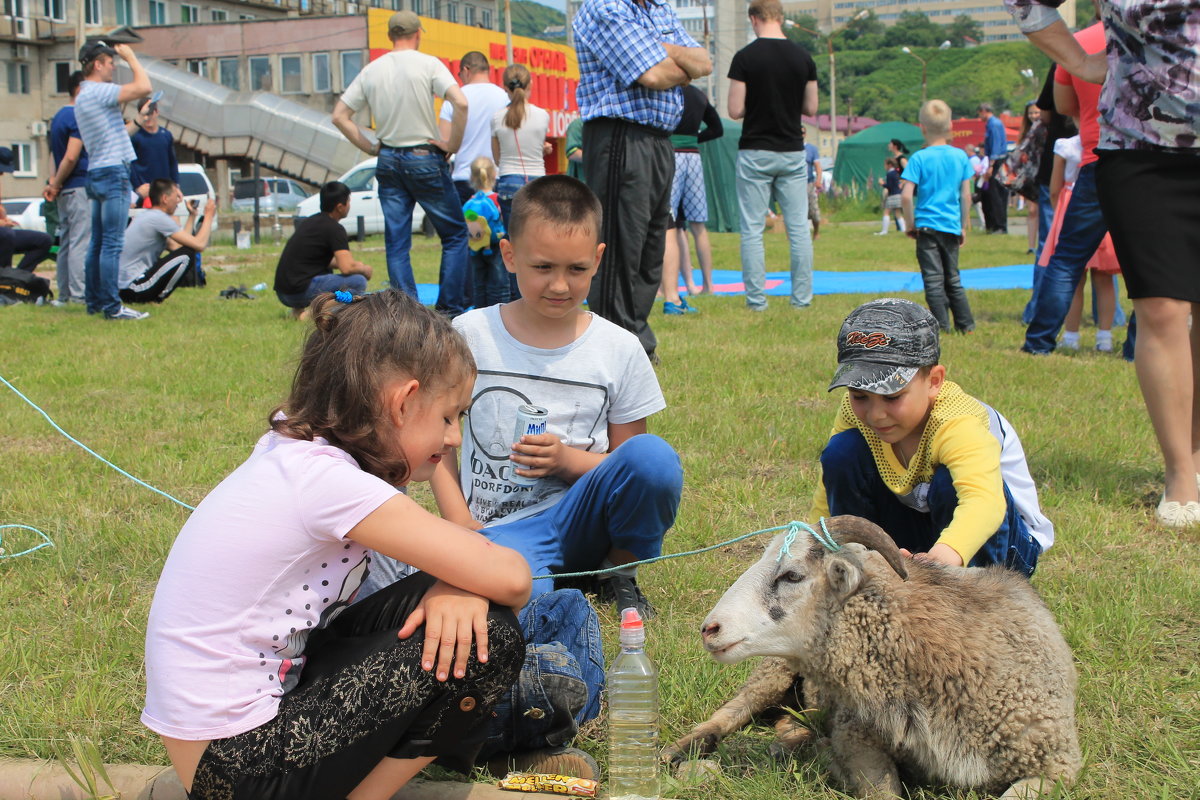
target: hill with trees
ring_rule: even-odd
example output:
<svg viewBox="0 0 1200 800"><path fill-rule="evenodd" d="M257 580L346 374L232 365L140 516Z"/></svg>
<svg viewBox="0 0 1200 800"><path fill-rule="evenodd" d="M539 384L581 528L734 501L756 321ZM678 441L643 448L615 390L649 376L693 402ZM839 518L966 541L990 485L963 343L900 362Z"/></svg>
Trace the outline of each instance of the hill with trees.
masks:
<svg viewBox="0 0 1200 800"><path fill-rule="evenodd" d="M565 25L565 14L561 11L530 0L511 0L512 18L512 34L566 43L565 33L559 36L547 35L545 29ZM504 30L504 3L498 3L500 26L500 30Z"/></svg>

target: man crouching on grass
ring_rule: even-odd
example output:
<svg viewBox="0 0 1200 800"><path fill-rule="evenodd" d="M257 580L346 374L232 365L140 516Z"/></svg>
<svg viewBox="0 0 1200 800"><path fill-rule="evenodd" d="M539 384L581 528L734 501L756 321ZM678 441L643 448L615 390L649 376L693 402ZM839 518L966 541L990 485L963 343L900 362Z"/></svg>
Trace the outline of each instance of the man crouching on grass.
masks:
<svg viewBox="0 0 1200 800"><path fill-rule="evenodd" d="M372 277L372 267L352 259L347 232L339 222L350 214L351 191L344 183L334 181L324 184L320 190L320 213L299 221L283 250L275 273L274 290L281 303L291 309L294 319L306 319L308 306L316 295L326 292L347 291L354 295L366 293L368 280Z"/></svg>
<svg viewBox="0 0 1200 800"><path fill-rule="evenodd" d="M125 231L118 276L119 295L122 301L140 303L151 302L160 303L171 294L184 276L196 269L196 256L208 246L216 206L214 198L208 198L199 229L192 233L195 223L196 207L189 206L186 232L175 220L174 214L183 197L178 185L169 179L156 179L150 183L148 194L152 207L136 215Z"/></svg>

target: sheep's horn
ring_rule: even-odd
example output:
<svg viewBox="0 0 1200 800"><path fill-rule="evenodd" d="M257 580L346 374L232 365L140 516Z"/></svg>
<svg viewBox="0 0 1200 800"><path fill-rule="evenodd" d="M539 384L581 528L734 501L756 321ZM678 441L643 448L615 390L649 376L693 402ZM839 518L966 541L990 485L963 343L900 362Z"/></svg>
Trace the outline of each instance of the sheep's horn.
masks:
<svg viewBox="0 0 1200 800"><path fill-rule="evenodd" d="M859 543L880 554L901 578L907 580L908 576L903 557L893 539L879 526L863 518L850 515L843 515L827 519L827 528L836 541L842 544L854 542Z"/></svg>

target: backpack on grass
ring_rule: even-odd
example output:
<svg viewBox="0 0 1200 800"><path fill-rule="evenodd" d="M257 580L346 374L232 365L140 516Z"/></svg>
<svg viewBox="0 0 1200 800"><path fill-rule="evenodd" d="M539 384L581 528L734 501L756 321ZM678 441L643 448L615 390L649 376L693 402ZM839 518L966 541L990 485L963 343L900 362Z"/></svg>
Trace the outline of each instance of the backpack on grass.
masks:
<svg viewBox="0 0 1200 800"><path fill-rule="evenodd" d="M0 295L16 301L31 303L43 302L54 297L48 280L36 275L31 271L8 267L10 268L0 268Z"/></svg>

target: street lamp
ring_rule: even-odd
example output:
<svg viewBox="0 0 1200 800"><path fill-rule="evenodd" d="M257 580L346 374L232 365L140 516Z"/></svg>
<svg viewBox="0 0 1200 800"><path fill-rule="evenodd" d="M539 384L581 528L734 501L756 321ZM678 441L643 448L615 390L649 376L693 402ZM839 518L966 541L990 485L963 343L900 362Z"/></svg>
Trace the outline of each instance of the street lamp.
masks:
<svg viewBox="0 0 1200 800"><path fill-rule="evenodd" d="M833 30L825 37L827 44L830 67L830 116L831 128L832 156L836 158L838 142L837 137L836 90L836 77L835 56L833 46L833 39L836 34L844 31L850 23L865 18L871 12L867 9L861 9L852 16L843 27ZM822 33L800 25L789 19L785 19L784 28L798 28L820 38Z"/></svg>
<svg viewBox="0 0 1200 800"><path fill-rule="evenodd" d="M926 103L927 89L927 60L918 55L907 46L901 48L902 52L912 56L921 62L922 66L922 107Z"/></svg>

